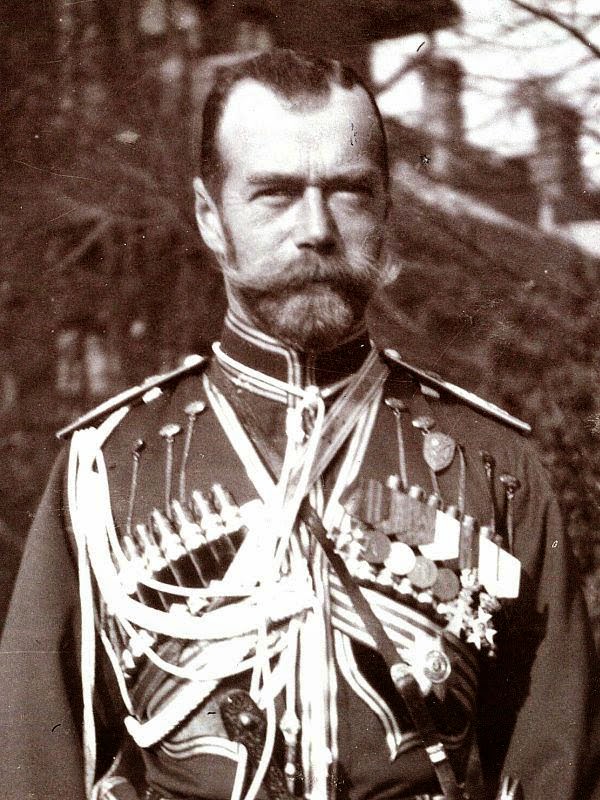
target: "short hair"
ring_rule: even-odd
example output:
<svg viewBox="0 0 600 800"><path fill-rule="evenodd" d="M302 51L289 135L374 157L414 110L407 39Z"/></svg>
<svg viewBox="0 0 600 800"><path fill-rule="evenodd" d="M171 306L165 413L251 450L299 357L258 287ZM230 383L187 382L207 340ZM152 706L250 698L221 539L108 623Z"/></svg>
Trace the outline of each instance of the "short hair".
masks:
<svg viewBox="0 0 600 800"><path fill-rule="evenodd" d="M338 86L345 89L362 88L370 100L380 133L380 144L378 156L386 188L389 180L387 141L382 117L372 92L354 70L337 60L317 57L289 49L278 48L217 68L213 84L204 104L199 155L199 173L214 200L218 201L225 174L225 167L218 143L218 129L228 99L235 85L246 79L251 79L269 88L277 95L289 101L299 101L308 104L316 99L327 99L333 86Z"/></svg>

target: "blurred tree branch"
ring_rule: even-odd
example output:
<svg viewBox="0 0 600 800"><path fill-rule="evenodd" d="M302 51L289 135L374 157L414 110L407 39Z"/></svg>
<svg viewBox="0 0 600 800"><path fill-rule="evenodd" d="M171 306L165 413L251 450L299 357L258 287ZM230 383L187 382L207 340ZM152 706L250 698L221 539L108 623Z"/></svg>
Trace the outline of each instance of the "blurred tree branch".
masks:
<svg viewBox="0 0 600 800"><path fill-rule="evenodd" d="M510 0L511 3L537 17L545 19L551 22L567 32L586 47L598 58L600 58L600 49L577 27L569 23L553 12L538 8L530 4L524 0Z"/></svg>

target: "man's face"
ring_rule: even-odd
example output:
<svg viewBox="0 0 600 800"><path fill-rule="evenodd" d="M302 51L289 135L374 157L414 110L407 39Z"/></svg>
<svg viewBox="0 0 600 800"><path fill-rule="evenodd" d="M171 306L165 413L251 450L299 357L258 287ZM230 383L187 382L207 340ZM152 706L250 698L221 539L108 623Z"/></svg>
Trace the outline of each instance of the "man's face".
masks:
<svg viewBox="0 0 600 800"><path fill-rule="evenodd" d="M381 135L369 99L362 89L347 90L334 86L329 97L292 105L255 81L245 80L235 87L227 103L219 131L219 148L224 161L225 175L219 200L220 219L226 240L225 279L231 305L264 331L302 350L328 349L350 334L361 319L379 276L383 228L387 207L387 194L380 161Z"/></svg>

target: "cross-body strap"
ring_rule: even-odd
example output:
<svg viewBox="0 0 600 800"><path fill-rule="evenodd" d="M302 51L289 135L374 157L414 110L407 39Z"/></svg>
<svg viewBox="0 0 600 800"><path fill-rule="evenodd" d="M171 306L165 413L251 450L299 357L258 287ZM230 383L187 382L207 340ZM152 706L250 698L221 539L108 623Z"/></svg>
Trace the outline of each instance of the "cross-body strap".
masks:
<svg viewBox="0 0 600 800"><path fill-rule="evenodd" d="M317 513L306 498L300 508L299 515L312 535L317 539L369 634L375 642L378 651L385 661L394 684L403 700L434 769L446 800L460 800L461 792L446 752L417 682L408 669L375 613L357 585L352 578L342 558L335 550Z"/></svg>
<svg viewBox="0 0 600 800"><path fill-rule="evenodd" d="M357 584L353 580L342 558L336 551L319 516L306 497L300 506L299 515L308 530L320 544L332 568L337 575L368 632L376 643L377 649L385 661L395 686L403 700L432 765L446 800L461 800L462 794L438 731L418 685ZM280 472L282 460L269 444L251 408L224 378L219 381L219 387L238 416L240 422L246 430L265 463L267 469L274 478Z"/></svg>

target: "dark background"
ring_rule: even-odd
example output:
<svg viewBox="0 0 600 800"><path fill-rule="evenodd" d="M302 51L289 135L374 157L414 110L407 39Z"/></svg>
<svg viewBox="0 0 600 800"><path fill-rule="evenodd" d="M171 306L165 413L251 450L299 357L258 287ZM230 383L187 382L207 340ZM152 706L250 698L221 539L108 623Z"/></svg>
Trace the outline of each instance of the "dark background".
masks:
<svg viewBox="0 0 600 800"><path fill-rule="evenodd" d="M0 20L0 41L7 56L2 59L0 210L0 483L1 623L28 526L58 447L52 432L88 408L148 375L174 367L187 352L206 352L218 334L224 305L220 279L194 228L191 182L198 116L215 64L279 44L341 57L371 80L371 48L380 40L421 34L424 45L401 68L415 72L423 86L424 108L418 125L388 119L395 209L389 227L390 244L403 268L397 282L374 302L371 324L380 343L396 345L407 359L431 368L530 421L557 490L580 566L597 633L600 629L600 402L598 398L600 323L599 260L568 237L571 223L598 220L599 200L581 165L582 114L576 103L559 100L541 83L525 79L513 88L521 103L527 103L538 130L537 147L529 156L501 156L468 143L461 100L465 79L460 63L436 46L436 34L464 25L464 14L452 0L301 2L297 0L238 3L202 0L96 0L69 2L5 2ZM583 17L546 21L597 64L598 52L581 42L594 19ZM537 20L515 15L515 27Z"/></svg>

